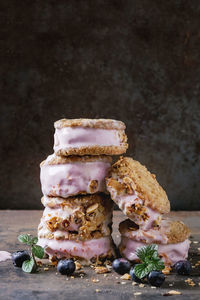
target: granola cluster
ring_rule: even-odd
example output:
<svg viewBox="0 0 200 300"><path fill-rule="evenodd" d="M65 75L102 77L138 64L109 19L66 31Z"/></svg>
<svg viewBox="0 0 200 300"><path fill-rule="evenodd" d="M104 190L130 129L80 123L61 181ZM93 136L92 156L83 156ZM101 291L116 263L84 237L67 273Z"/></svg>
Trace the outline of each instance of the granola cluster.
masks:
<svg viewBox="0 0 200 300"><path fill-rule="evenodd" d="M135 203L129 206L127 206L126 211L126 215L129 216L133 215L133 213L137 215L139 217L144 221L148 220L149 219L149 215L146 212L146 207L138 203Z"/></svg>
<svg viewBox="0 0 200 300"><path fill-rule="evenodd" d="M47 216L44 212L39 229L39 236L58 239L85 240L107 236L111 235L112 215L112 204L109 198L104 196L103 197L98 195L96 198L93 196L80 196L75 198L73 202L68 200L68 201L63 200L58 207L58 205L54 208L49 208Z"/></svg>

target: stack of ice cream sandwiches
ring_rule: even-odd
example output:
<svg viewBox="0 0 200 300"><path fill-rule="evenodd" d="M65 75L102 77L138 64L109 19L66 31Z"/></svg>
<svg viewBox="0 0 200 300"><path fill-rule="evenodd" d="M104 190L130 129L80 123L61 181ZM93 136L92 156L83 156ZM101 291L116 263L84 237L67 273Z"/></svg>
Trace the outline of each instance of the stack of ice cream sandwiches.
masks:
<svg viewBox="0 0 200 300"><path fill-rule="evenodd" d="M54 149L54 154L48 156L46 160L41 163L41 171L40 176L43 195L42 202L45 208L38 229L39 244L44 248L51 261L55 261L65 258L76 258L84 264L111 259L115 256L115 252L111 235L112 231L112 221L113 203L106 188L106 184L105 180L111 167L112 159L112 155L117 155L125 153L128 146L124 123L120 121L100 119L63 119L55 122Z"/></svg>
<svg viewBox="0 0 200 300"><path fill-rule="evenodd" d="M190 242L188 238L190 233L188 228L182 221L174 221L166 217L166 215L170 210L170 204L167 195L156 179L155 175L150 173L147 168L131 158L127 157L121 157L112 167L109 175L106 180L107 189L110 193L112 199L119 207L128 218L119 224L119 230L121 234L121 241L119 247L121 255L131 261L137 261L138 259L136 252L137 248L143 246L150 244L158 244L158 253L162 258L166 266L170 266L174 264L178 261L187 259Z"/></svg>
<svg viewBox="0 0 200 300"><path fill-rule="evenodd" d="M120 223L119 228L121 235L121 241L119 247L121 255L131 261L137 261L136 249L149 244L158 244L158 251L167 266L172 265L178 261L187 258L190 243L188 239L190 232L186 225L180 221L174 221L166 217L170 210L170 205L167 195L156 179L155 175L150 173L145 166L129 157L121 157L112 166L112 156L125 153L128 147L124 122L106 119L63 119L55 122L54 153L41 163L41 171L40 176L43 195L42 202L45 208L38 229L39 244L44 247L51 261L72 257L86 264L112 259L115 255L115 247L111 236L112 226L113 200L128 218L128 219Z"/></svg>

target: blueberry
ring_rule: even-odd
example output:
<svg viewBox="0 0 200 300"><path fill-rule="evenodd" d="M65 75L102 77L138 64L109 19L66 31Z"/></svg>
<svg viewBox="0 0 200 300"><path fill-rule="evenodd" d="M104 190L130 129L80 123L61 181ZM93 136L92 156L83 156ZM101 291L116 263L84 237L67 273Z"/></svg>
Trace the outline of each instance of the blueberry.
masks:
<svg viewBox="0 0 200 300"><path fill-rule="evenodd" d="M64 260L60 260L57 266L57 268L58 272L59 272L63 275L70 275L74 272L76 267L75 268L75 264L73 260L74 259L66 259Z"/></svg>
<svg viewBox="0 0 200 300"><path fill-rule="evenodd" d="M163 283L165 281L165 277L163 273L160 271L151 271L148 275L147 280L148 278L149 283L153 286L160 287Z"/></svg>
<svg viewBox="0 0 200 300"><path fill-rule="evenodd" d="M12 255L12 261L15 267L19 267L21 268L24 261L29 260L30 260L30 256L28 252L26 251L16 251L18 252L14 252Z"/></svg>
<svg viewBox="0 0 200 300"><path fill-rule="evenodd" d="M130 275L132 280L136 282L140 283L143 281L135 275L134 269L136 265L130 269Z"/></svg>
<svg viewBox="0 0 200 300"><path fill-rule="evenodd" d="M130 269L131 265L130 267L130 262L127 260L123 258L117 258L119 259L115 259L112 264L112 266L115 272L116 272L121 275L124 275L125 273L129 273Z"/></svg>
<svg viewBox="0 0 200 300"><path fill-rule="evenodd" d="M179 261L174 265L176 272L180 275L189 275L191 273L192 269L191 263L189 261L185 260L181 260Z"/></svg>

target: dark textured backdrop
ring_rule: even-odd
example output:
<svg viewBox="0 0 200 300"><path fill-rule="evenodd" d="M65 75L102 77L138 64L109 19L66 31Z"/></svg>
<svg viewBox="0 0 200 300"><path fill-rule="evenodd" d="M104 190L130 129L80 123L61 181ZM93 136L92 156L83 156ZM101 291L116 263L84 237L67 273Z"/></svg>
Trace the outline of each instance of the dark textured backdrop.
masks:
<svg viewBox="0 0 200 300"><path fill-rule="evenodd" d="M83 117L96 118L102 117L123 120L126 124L130 147L127 153L147 165L151 171L156 173L159 181L165 188L171 201L173 209L200 209L200 161L199 157L200 147L200 19L200 1L161 0L100 1L94 0L72 1L68 0L50 1L8 1L1 1L0 20L0 56L1 88L0 92L1 110L1 124L0 133L1 147L0 188L0 208L42 208L40 201L39 162L52 152L53 140L53 122L58 119Z"/></svg>

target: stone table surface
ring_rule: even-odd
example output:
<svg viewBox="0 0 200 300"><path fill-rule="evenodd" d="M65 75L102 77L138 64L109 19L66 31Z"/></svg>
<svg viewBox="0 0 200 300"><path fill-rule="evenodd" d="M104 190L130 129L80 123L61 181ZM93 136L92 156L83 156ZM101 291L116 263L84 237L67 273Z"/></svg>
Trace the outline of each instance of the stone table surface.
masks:
<svg viewBox="0 0 200 300"><path fill-rule="evenodd" d="M84 267L85 276L80 279L79 272L75 273L74 278L59 275L54 267L49 267L49 271L45 271L43 266L39 272L35 274L29 274L25 273L20 269L14 268L11 261L0 262L0 299L57 299L101 299L155 299L163 299L165 294L171 290L181 291L181 296L171 296L172 299L200 299L200 267L196 266L193 270L191 276L181 276L177 275L173 272L166 276L165 282L161 288L151 288L147 283L143 288L138 285L133 286L131 281L121 279L117 273L112 272L104 276L104 274L97 274L89 267ZM43 212L39 211L20 211L0 211L0 250L5 250L11 252L25 248L17 240L17 236L22 233L28 233L36 235L38 222ZM191 246L189 258L194 266L200 259L200 212L180 212L171 212L172 218L182 219L191 229ZM115 211L114 214L113 238L117 244L119 241L118 225L124 218L121 212ZM193 287L188 285L184 280L191 278L195 284ZM93 283L92 279L98 279L99 281Z"/></svg>

